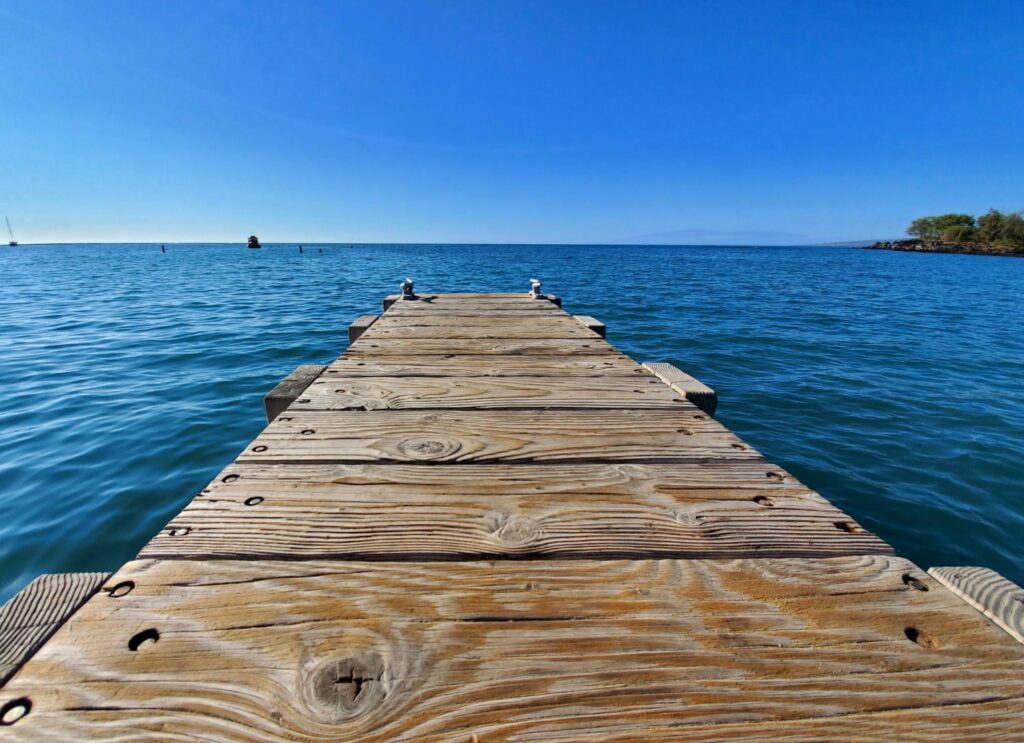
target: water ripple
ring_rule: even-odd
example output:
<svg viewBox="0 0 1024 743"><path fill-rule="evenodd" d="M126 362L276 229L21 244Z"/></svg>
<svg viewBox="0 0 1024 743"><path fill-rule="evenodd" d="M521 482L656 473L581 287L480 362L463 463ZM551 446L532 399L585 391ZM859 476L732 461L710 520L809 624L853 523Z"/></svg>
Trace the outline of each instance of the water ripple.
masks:
<svg viewBox="0 0 1024 743"><path fill-rule="evenodd" d="M566 309L606 321L610 341L639 360L669 360L720 390L720 420L920 564L982 564L1024 583L1016 547L1024 528L1021 500L1024 474L1024 335L1024 261L971 256L921 255L844 249L646 248L547 246L345 246L269 247L259 252L231 246L137 246L26 246L0 251L5 290L0 298L0 510L0 601L41 572L113 569L132 556L263 427L262 396L298 363L326 363L344 349L347 324L357 315L374 311L405 275L431 291L525 291L532 275L564 298Z"/></svg>

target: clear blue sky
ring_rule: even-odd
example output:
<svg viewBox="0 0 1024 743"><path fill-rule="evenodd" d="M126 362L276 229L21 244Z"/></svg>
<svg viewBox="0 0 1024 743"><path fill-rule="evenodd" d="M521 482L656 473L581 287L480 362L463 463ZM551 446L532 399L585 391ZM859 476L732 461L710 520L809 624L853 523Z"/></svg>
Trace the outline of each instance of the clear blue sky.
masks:
<svg viewBox="0 0 1024 743"><path fill-rule="evenodd" d="M64 2L0 0L0 206L23 241L239 241L253 231L266 241L614 242L652 233L688 231L708 242L839 240L899 235L911 217L934 212L1024 208L1024 1L808 2L378 2Z"/></svg>

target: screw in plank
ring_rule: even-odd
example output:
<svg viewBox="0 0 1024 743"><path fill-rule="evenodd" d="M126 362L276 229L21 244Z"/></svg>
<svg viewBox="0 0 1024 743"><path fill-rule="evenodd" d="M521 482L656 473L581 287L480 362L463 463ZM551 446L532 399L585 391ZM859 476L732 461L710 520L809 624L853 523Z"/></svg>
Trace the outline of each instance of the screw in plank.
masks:
<svg viewBox="0 0 1024 743"><path fill-rule="evenodd" d="M914 590L926 592L930 590L928 586L923 581L909 573L907 573L902 576L902 582Z"/></svg>
<svg viewBox="0 0 1024 743"><path fill-rule="evenodd" d="M27 697L22 697L8 701L0 709L0 725L7 726L12 725L27 715L31 711L32 705L31 700Z"/></svg>
<svg viewBox="0 0 1024 743"><path fill-rule="evenodd" d="M128 642L128 647L132 652L136 652L142 648L156 643L160 638L160 632L155 628L149 628L135 634Z"/></svg>
<svg viewBox="0 0 1024 743"><path fill-rule="evenodd" d="M904 633L908 639L927 649L937 649L942 646L938 639L927 632L914 627L906 627Z"/></svg>
<svg viewBox="0 0 1024 743"><path fill-rule="evenodd" d="M861 526L851 521L838 521L833 524L838 529L851 534L859 534L865 531Z"/></svg>
<svg viewBox="0 0 1024 743"><path fill-rule="evenodd" d="M127 581L123 581L117 584L108 590L108 595L112 597L118 598L128 594L135 588L135 582L129 580Z"/></svg>

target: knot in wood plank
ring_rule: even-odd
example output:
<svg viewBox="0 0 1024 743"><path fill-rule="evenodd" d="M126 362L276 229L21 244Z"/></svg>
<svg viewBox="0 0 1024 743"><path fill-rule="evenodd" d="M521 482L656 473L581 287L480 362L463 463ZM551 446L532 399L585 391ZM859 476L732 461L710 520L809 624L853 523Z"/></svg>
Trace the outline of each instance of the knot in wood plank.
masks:
<svg viewBox="0 0 1024 743"><path fill-rule="evenodd" d="M441 437L410 437L397 442L396 449L402 454L411 459L425 461L449 458L458 452L462 447L461 443L457 440Z"/></svg>
<svg viewBox="0 0 1024 743"><path fill-rule="evenodd" d="M310 711L317 720L324 722L341 722L362 714L374 708L382 702L387 694L388 686L385 682L385 665L379 654L373 651L366 651L352 655L329 660L314 667L307 677L304 686Z"/></svg>
<svg viewBox="0 0 1024 743"><path fill-rule="evenodd" d="M492 532L493 536L506 544L518 546L524 546L539 540L543 534L543 529L537 521L529 517L520 515L500 514L496 520L496 526Z"/></svg>

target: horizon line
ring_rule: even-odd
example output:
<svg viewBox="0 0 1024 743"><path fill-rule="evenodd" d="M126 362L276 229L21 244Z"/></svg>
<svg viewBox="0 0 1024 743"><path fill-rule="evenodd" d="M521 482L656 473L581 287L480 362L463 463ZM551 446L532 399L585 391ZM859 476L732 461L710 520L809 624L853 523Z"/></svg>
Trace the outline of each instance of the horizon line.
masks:
<svg viewBox="0 0 1024 743"><path fill-rule="evenodd" d="M293 240L286 241L261 242L262 247L311 245L357 246L446 246L537 247L541 246L560 247L600 246L605 247L839 247L850 244L889 241L906 238L873 238L858 240L848 240L812 241L796 243L698 243L588 242L497 242L451 241L408 242L394 241L315 241L309 242ZM212 241L141 241L119 240L115 241L37 242L18 242L18 246L2 246L9 247L99 245L125 246L138 245L191 245L236 246L246 247L244 243L233 241L222 242Z"/></svg>

